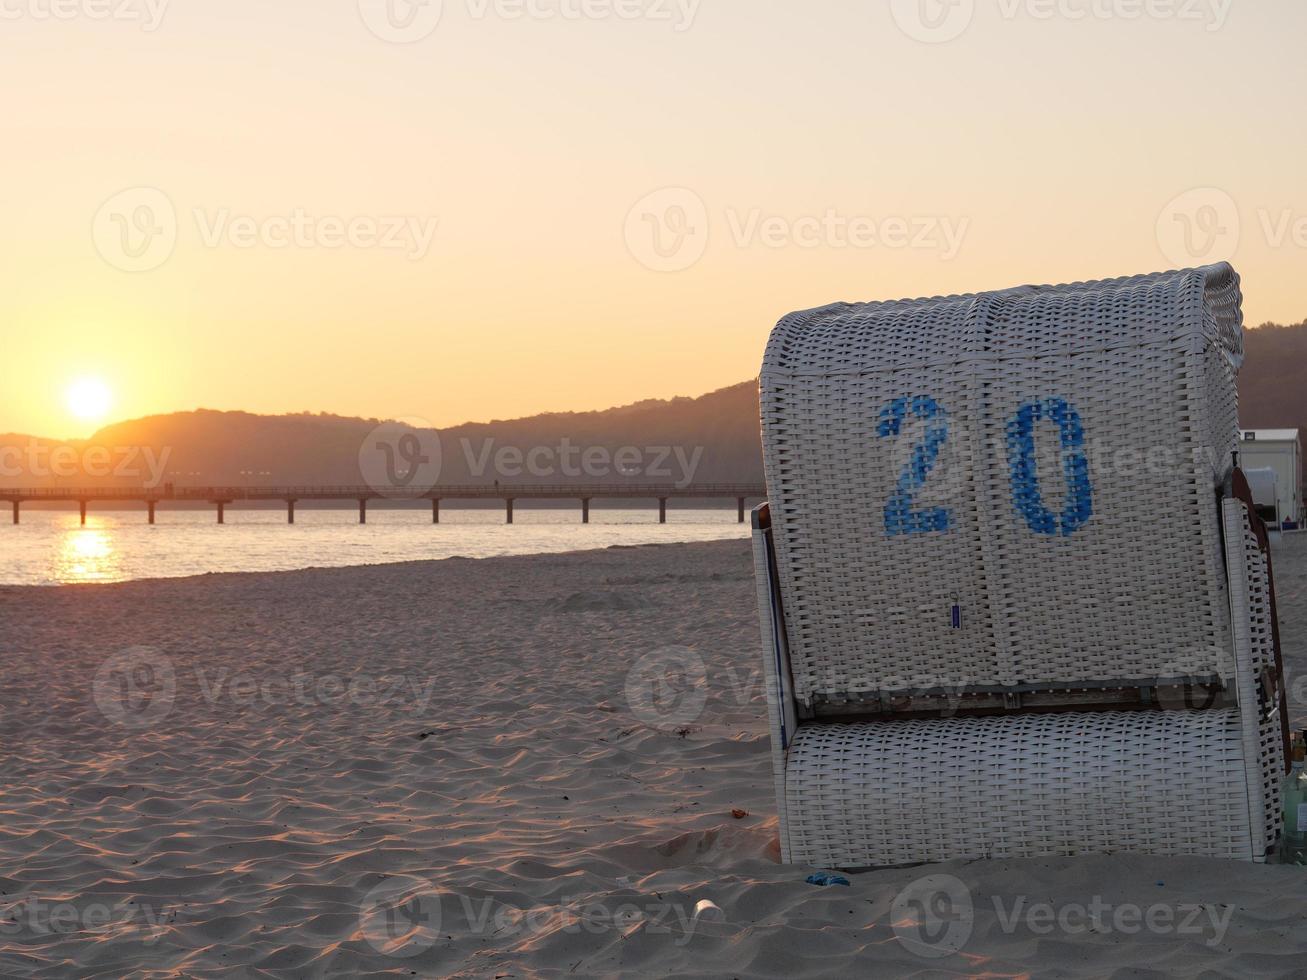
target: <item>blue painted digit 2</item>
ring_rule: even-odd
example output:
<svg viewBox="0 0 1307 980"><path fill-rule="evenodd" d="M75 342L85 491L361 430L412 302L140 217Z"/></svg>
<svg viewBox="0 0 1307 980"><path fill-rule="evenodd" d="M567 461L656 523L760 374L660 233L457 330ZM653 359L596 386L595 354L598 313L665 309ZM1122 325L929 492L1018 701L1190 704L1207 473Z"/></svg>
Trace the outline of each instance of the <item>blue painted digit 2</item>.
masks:
<svg viewBox="0 0 1307 980"><path fill-rule="evenodd" d="M1065 399L1054 397L1023 404L1007 424L1006 437L1012 494L1015 507L1033 531L1044 534L1068 536L1086 523L1092 515L1092 495L1083 426L1078 412ZM1057 515L1044 506L1036 468L1034 436L1035 423L1045 419L1056 424L1059 430L1063 473L1066 483L1066 494L1062 511Z"/></svg>
<svg viewBox="0 0 1307 980"><path fill-rule="evenodd" d="M899 436L909 411L917 418L927 422L923 441L915 445L899 476L895 491L884 506L884 522L887 536L948 531L951 526L951 514L947 508L935 507L913 512L913 493L923 485L927 475L936 462L940 449L948 435L947 413L932 397L920 395L912 398L896 398L885 406L880 413L878 435L882 438Z"/></svg>

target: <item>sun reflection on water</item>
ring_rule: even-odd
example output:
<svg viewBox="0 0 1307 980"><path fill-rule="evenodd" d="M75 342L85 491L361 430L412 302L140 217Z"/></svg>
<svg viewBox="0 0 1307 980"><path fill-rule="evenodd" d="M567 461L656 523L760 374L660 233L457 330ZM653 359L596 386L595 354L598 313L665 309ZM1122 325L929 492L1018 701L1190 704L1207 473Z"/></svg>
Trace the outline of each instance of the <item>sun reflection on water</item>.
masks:
<svg viewBox="0 0 1307 980"><path fill-rule="evenodd" d="M112 537L105 522L94 518L88 518L87 527L82 527L74 521L64 528L58 552L55 558L53 571L55 580L65 584L88 582L118 581L123 577L120 558L114 547Z"/></svg>

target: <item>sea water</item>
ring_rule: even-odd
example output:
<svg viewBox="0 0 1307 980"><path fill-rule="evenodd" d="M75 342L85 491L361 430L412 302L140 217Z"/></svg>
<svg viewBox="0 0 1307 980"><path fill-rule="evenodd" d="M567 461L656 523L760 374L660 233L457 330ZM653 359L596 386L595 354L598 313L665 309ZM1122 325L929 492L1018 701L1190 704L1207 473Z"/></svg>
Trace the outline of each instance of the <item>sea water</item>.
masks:
<svg viewBox="0 0 1307 980"><path fill-rule="evenodd" d="M43 585L117 582L131 579L186 576L212 572L254 572L359 565L463 556L477 558L602 548L611 546L745 538L749 526L738 524L735 509L668 509L668 524L659 525L656 501L645 508L591 509L591 524L581 524L580 508L530 508L517 501L513 525L506 525L503 509L455 509L446 502L438 525L433 525L429 508L391 509L370 505L365 526L358 523L358 509L296 509L295 525L288 524L285 510L226 508L225 524L217 525L215 510L158 509L155 526L149 526L145 510L91 512L82 528L77 511L22 509L20 525L11 525L7 506L0 524L0 585Z"/></svg>

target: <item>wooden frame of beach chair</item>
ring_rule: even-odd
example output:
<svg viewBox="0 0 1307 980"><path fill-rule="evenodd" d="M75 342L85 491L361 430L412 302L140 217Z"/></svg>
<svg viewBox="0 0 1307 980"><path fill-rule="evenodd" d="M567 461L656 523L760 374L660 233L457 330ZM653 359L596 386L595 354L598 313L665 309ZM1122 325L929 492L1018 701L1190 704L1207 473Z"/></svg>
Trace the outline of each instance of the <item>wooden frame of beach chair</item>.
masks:
<svg viewBox="0 0 1307 980"><path fill-rule="evenodd" d="M761 380L763 439L770 500L753 512L754 553L783 860L846 869L964 858L1124 852L1209 855L1262 862L1277 842L1286 721L1267 540L1233 456L1237 443L1235 376L1242 353L1239 280L1228 265L1151 276L895 303L841 304L784 318L771 336ZM1165 466L1111 455L1151 445L1177 449ZM923 491L941 473L946 490L931 499ZM1056 446L1051 461L1037 453L1040 440Z"/></svg>

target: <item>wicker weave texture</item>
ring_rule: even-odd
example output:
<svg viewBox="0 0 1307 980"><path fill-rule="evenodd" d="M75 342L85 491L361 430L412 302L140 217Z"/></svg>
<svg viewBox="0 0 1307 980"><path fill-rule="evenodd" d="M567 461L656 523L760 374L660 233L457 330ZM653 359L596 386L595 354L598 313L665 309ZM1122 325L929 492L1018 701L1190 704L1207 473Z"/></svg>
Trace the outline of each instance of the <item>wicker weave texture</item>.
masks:
<svg viewBox="0 0 1307 980"><path fill-rule="evenodd" d="M1230 577L1234 645L1239 666L1236 688L1242 720L1250 814L1262 853L1273 847L1282 826L1280 779L1285 767L1278 699L1269 699L1267 689L1259 682L1264 675L1275 671L1268 564L1254 535L1245 503L1229 497L1222 502Z"/></svg>
<svg viewBox="0 0 1307 980"><path fill-rule="evenodd" d="M1239 277L1224 265L1152 276L913 301L837 305L787 316L773 332L761 375L761 402L765 463L796 694L801 704L874 692L1175 676L1178 667L1234 675L1218 512L1213 499L1237 442L1235 375L1242 353Z"/></svg>
<svg viewBox="0 0 1307 980"><path fill-rule="evenodd" d="M789 661L778 604L774 600L775 585L771 565L772 548L769 543L770 531L755 527L752 535L755 581L757 592L760 630L763 653L764 680L766 687L774 785L777 800L783 799L785 794L784 774L787 748L797 726L789 674ZM789 838L786 816L782 807L779 814L778 828L782 862L790 863Z"/></svg>
<svg viewBox="0 0 1307 980"><path fill-rule="evenodd" d="M785 802L792 861L844 869L968 858L1135 852L1163 855L1201 855L1248 860L1256 856L1248 812L1240 717L1235 710L1069 713L938 720L802 726L788 753Z"/></svg>

